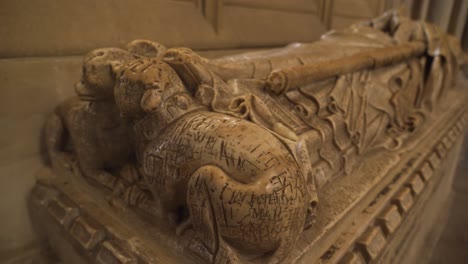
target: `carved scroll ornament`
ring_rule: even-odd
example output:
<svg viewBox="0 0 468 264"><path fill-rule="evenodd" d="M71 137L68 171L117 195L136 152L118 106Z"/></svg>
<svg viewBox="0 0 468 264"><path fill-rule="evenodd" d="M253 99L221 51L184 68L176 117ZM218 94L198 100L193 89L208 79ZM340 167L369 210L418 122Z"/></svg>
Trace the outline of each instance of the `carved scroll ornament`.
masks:
<svg viewBox="0 0 468 264"><path fill-rule="evenodd" d="M132 206L151 204L155 211L150 213L173 226L175 236L185 237L197 245L191 245L192 252L207 263L279 263L285 258L303 231L313 225L318 203L317 191L338 177L346 177L367 155L380 151L400 151L430 113L437 110L437 104L454 84L458 66L464 62L464 55L456 42L430 25L409 20L392 11L371 21L355 25L346 30L327 34L315 43L293 44L283 48L209 60L186 48L167 49L159 43L139 40L129 44L127 50L112 48L94 50L85 57L82 79L76 86L77 97L61 104L47 122L46 130L48 152L53 164L64 158L76 159L83 174L90 182L106 189L116 198Z"/></svg>

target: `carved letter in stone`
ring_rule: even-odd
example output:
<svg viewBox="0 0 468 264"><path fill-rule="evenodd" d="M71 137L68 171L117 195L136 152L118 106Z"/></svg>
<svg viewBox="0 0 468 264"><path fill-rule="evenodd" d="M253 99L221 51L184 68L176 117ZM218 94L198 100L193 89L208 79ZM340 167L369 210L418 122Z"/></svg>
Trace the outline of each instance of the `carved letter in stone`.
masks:
<svg viewBox="0 0 468 264"><path fill-rule="evenodd" d="M282 260L304 228L309 201L305 179L295 155L283 142L265 129L255 124L233 116L208 111L194 101L175 71L165 62L149 59L144 59L129 62L118 67L117 84L115 92L117 103L123 115L135 120L137 129L145 129L145 122L156 120L162 129L149 141L142 154L142 164L146 181L154 196L168 212L179 212L182 207L189 210L189 221L196 233L196 237L201 245L199 249L207 252L196 252L203 256L209 256L209 260L217 263L228 260L235 262L240 260L237 252L259 257L265 257L274 262Z"/></svg>
<svg viewBox="0 0 468 264"><path fill-rule="evenodd" d="M82 77L76 88L77 97L58 106L46 125L46 145L54 170L50 186L37 186L34 191L32 214L37 214L46 227L61 225L65 231L56 237L71 237L78 242L70 246L85 262L114 263L183 263L190 261L210 263L366 263L389 262L402 247L395 238L409 236L415 224L427 224L416 218L432 205L431 195L439 195L449 183L438 170L447 155L456 155L453 150L466 122L466 92L454 87L458 67L466 62L466 57L456 40L429 24L409 20L395 12L389 12L378 18L326 34L316 43L291 44L286 47L207 60L188 48L166 48L158 43L142 40L131 42L126 50L111 48L94 50L85 57ZM83 174L89 182L78 181ZM90 182L106 187L96 189ZM72 169L63 171L64 164Z"/></svg>

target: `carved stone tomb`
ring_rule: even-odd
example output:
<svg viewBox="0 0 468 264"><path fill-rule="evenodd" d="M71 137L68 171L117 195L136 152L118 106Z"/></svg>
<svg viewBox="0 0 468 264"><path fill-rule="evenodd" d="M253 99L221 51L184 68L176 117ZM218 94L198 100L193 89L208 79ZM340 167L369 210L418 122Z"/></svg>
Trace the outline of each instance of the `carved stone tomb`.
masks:
<svg viewBox="0 0 468 264"><path fill-rule="evenodd" d="M466 112L467 93L457 69L468 60L456 39L430 24L413 21L392 11L370 21L354 25L344 30L330 32L314 43L294 43L286 47L208 59L187 48L167 48L153 41L135 40L125 48L104 48L91 51L84 58L82 76L75 88L76 96L58 106L45 125L45 141L51 165L38 172L38 180L30 199L30 211L38 232L64 263L390 263L424 263L443 226L450 200L451 182L468 116Z"/></svg>

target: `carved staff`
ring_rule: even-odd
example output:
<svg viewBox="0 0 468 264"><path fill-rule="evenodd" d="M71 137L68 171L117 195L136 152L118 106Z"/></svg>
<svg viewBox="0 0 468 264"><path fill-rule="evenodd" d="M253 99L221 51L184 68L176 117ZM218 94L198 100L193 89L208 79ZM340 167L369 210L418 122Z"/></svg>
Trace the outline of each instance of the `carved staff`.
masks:
<svg viewBox="0 0 468 264"><path fill-rule="evenodd" d="M291 89L313 82L348 73L353 72L396 64L414 57L422 55L426 50L426 46L423 42L415 41L395 46L387 47L356 54L351 56L328 61L319 62L314 64L281 69L273 72L267 77L267 89L276 94L282 94Z"/></svg>

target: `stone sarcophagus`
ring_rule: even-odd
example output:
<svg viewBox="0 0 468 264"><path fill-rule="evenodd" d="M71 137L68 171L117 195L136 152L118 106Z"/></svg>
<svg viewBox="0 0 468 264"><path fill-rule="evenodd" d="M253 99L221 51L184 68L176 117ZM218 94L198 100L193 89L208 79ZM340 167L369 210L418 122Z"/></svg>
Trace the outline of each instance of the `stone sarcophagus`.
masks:
<svg viewBox="0 0 468 264"><path fill-rule="evenodd" d="M412 21L393 11L376 19L323 35L319 42L292 44L285 47L212 59L207 59L186 48L167 48L153 41L135 40L126 49L106 48L91 51L84 59L82 77L75 87L77 96L59 105L45 125L45 142L52 165L38 172L38 182L31 195L30 210L39 233L65 263L423 263L428 254L423 254L437 239L450 198L451 180L466 122L466 91L456 73L466 58L456 39L425 23Z"/></svg>

